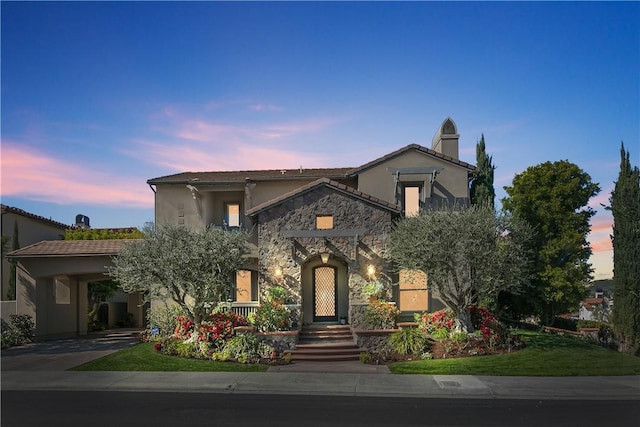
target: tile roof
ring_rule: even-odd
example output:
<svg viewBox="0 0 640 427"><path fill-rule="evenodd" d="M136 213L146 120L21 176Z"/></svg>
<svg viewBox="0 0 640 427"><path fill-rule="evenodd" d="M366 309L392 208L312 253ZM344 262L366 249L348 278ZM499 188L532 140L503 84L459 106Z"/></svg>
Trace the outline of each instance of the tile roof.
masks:
<svg viewBox="0 0 640 427"><path fill-rule="evenodd" d="M472 172L476 167L468 163L432 150L417 144L410 144L400 149L374 160L352 170L349 174L349 176L354 176L368 169L402 154L409 151L414 150L443 160L467 169Z"/></svg>
<svg viewBox="0 0 640 427"><path fill-rule="evenodd" d="M582 301L582 306L586 309L590 311L592 311L597 307L595 306L601 305L605 302L603 298L587 298Z"/></svg>
<svg viewBox="0 0 640 427"><path fill-rule="evenodd" d="M261 170L229 171L194 172L186 172L154 178L147 180L149 185L164 184L191 184L196 183L209 184L232 183L243 183L247 181L281 181L302 180L326 178L333 180L339 180L354 177L359 173L378 164L411 150L415 150L465 168L471 171L476 167L468 163L440 153L417 144L410 144L398 150L358 167L342 168L281 169Z"/></svg>
<svg viewBox="0 0 640 427"><path fill-rule="evenodd" d="M184 184L197 182L205 184L216 183L243 183L248 180L253 181L305 180L322 178L339 179L344 179L353 168L317 168L313 169L280 169L266 170L232 171L196 172L186 172L150 179L146 182L151 185L158 184Z"/></svg>
<svg viewBox="0 0 640 427"><path fill-rule="evenodd" d="M0 206L2 215L3 214L11 213L25 217L57 227L62 229L71 228L71 226L39 215L34 214L18 208L9 206L2 204Z"/></svg>
<svg viewBox="0 0 640 427"><path fill-rule="evenodd" d="M72 257L95 256L105 255L103 256L117 255L125 245L134 242L139 241L139 239L112 239L110 240L64 240L42 241L8 253L7 257L12 259L19 258L63 257Z"/></svg>
<svg viewBox="0 0 640 427"><path fill-rule="evenodd" d="M311 191L322 186L326 186L342 192L346 194L372 203L389 210L399 213L401 212L400 206L390 203L354 189L353 188L327 178L321 178L308 184L250 209L245 213L249 216L253 216L263 211L292 198Z"/></svg>

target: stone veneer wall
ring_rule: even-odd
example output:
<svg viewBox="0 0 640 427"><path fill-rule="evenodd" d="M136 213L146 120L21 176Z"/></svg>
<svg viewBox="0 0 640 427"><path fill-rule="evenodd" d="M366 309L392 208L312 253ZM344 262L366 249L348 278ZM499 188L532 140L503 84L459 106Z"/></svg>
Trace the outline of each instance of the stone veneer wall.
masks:
<svg viewBox="0 0 640 427"><path fill-rule="evenodd" d="M302 304L302 288L301 284L302 266L308 260L324 252L344 261L348 265L349 289L349 304L365 302L362 289L367 280L366 266L373 263L378 273L378 279L391 284L390 278L385 274L386 266L384 260L386 239L391 231L393 222L396 217L393 212L343 193L327 186L323 186L277 205L259 214L258 219L259 277L259 286L262 297L269 286L278 285L283 286L289 291L291 303ZM334 229L367 229L367 233L357 240L353 237L309 238L288 238L281 235L281 230L315 230L316 215L333 215ZM275 276L275 266L281 267L283 275L280 279ZM350 317L353 310L349 310Z"/></svg>
<svg viewBox="0 0 640 427"><path fill-rule="evenodd" d="M383 353L386 351L386 344L390 335L398 331L399 329L369 330L355 329L353 331L355 337L356 345L361 348L365 349L369 352L374 354Z"/></svg>

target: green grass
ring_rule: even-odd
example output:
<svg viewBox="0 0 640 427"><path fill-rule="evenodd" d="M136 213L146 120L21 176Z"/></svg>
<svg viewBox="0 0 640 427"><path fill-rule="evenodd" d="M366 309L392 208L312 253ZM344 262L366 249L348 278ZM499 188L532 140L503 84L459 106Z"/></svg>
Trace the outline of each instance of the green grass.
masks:
<svg viewBox="0 0 640 427"><path fill-rule="evenodd" d="M264 365L248 364L189 359L164 355L154 350L153 343L142 343L70 369L76 371L168 371L193 372L264 372L268 368Z"/></svg>
<svg viewBox="0 0 640 427"><path fill-rule="evenodd" d="M426 360L394 363L389 366L392 373L399 374L460 375L529 376L595 376L640 375L640 358L599 347L574 338L562 337L546 333L522 331L519 333L526 344L525 348L514 353L492 356L481 356L450 359Z"/></svg>

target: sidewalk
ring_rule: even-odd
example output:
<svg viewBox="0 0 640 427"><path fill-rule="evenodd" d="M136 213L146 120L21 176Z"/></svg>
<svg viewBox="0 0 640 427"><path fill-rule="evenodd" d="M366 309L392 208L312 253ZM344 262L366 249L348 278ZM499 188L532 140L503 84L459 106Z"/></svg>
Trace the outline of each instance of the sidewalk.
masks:
<svg viewBox="0 0 640 427"><path fill-rule="evenodd" d="M610 377L542 377L431 376L427 375L381 375L342 373L317 373L283 372L248 373L120 372L44 371L4 371L2 375L2 391L24 390L162 392L232 393L298 395L373 396L398 397L449 398L571 400L640 400L640 376Z"/></svg>
<svg viewBox="0 0 640 427"><path fill-rule="evenodd" d="M545 400L558 399L635 400L640 401L640 376L600 377L507 377L473 376L392 375L386 366L365 365L358 362L305 362L271 367L265 373L199 372L103 372L66 371L73 367L137 343L137 331L115 330L96 335L73 339L29 344L25 346L2 350L0 361L2 368L1 386L2 392L18 390L163 392L232 393L261 394L411 397L430 398L535 399Z"/></svg>

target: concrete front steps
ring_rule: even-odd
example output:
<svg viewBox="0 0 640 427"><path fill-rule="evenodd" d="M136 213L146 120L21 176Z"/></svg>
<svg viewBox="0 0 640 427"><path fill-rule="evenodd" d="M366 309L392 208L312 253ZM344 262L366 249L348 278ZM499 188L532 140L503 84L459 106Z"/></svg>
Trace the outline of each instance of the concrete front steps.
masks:
<svg viewBox="0 0 640 427"><path fill-rule="evenodd" d="M299 341L294 350L287 351L291 354L291 360L295 362L311 361L320 362L345 361L358 361L361 354L364 350L355 345L350 326L346 325L304 325L299 335Z"/></svg>

